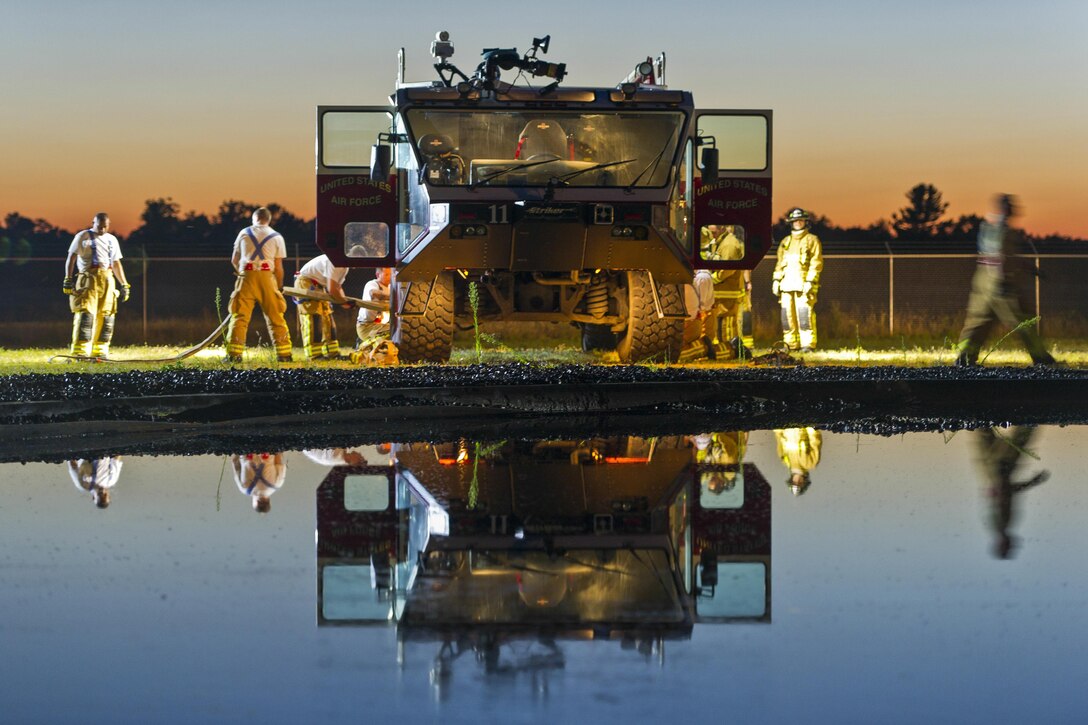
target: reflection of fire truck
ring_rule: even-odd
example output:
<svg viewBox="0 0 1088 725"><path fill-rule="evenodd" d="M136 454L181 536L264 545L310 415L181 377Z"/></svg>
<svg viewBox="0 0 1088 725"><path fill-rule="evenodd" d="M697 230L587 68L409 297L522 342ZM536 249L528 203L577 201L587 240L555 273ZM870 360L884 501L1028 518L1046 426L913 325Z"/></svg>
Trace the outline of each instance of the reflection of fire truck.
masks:
<svg viewBox="0 0 1088 725"><path fill-rule="evenodd" d="M753 268L771 244L771 111L696 111L690 93L664 87L664 56L643 62L617 88L560 87L566 67L536 58L548 48L548 38L534 39L533 48L522 56L514 49L488 49L475 73L467 76L449 62L454 48L444 33L432 46L440 81L398 84L390 107L319 106L317 124L317 243L338 265L395 268L393 335L404 361L448 359L455 327L470 327L474 320L566 321L580 326L585 349L614 348L622 361L678 357L686 312L681 286L691 281L694 268ZM709 225L731 225L745 245L728 259L700 247L701 230ZM503 71L519 71L512 84L500 79Z"/></svg>
<svg viewBox="0 0 1088 725"><path fill-rule="evenodd" d="M694 622L770 621L770 488L754 466L745 464L734 488L715 494L699 483L704 477L686 440L619 437L581 441L426 444L399 446L394 467L337 467L328 474L317 493L318 619L320 625L396 624L400 642L442 640L444 656L471 649L496 667L503 666L502 645L514 642L544 643L533 662L554 664L563 660L553 643L560 639L614 639L659 652L665 639L689 637Z"/></svg>

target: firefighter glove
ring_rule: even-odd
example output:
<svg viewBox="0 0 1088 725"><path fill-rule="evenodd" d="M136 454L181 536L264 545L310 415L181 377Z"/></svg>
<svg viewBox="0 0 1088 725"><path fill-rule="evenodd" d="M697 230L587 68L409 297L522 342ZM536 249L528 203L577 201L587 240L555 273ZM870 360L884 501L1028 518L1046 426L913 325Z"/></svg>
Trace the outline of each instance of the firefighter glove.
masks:
<svg viewBox="0 0 1088 725"><path fill-rule="evenodd" d="M74 294L74 279L71 277L65 277L63 283L62 291L66 295L70 295Z"/></svg>
<svg viewBox="0 0 1088 725"><path fill-rule="evenodd" d="M131 291L131 286L128 284L123 284L121 289L120 296L120 302L126 302L130 299Z"/></svg>

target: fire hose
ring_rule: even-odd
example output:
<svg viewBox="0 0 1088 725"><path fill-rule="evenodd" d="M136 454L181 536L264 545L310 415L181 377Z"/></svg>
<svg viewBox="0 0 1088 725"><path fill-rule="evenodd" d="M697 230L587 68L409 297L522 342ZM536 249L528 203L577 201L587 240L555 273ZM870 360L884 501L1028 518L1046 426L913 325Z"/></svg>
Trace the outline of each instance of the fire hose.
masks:
<svg viewBox="0 0 1088 725"><path fill-rule="evenodd" d="M173 356L162 358L117 359L113 358L106 359L98 356L84 356L59 354L49 358L50 363L56 360L72 360L84 362L143 363L167 363L180 361L192 356L214 343L219 336L224 332L230 321L230 317L226 317L209 336L199 343ZM292 287L285 287L282 293L298 298L325 301L336 301L327 293L316 290L308 290ZM360 307L380 312L388 311L389 307L387 303L367 301L359 298L346 297L346 301Z"/></svg>

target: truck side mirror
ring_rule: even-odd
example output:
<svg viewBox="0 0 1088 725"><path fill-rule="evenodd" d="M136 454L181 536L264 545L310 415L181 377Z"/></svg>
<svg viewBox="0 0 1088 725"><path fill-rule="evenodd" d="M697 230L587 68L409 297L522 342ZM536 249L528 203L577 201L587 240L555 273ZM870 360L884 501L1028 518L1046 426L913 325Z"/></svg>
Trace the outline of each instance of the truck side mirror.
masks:
<svg viewBox="0 0 1088 725"><path fill-rule="evenodd" d="M391 148L387 145L379 143L372 146L370 166L370 179L376 181L387 181L390 173L391 163Z"/></svg>
<svg viewBox="0 0 1088 725"><path fill-rule="evenodd" d="M700 170L703 185L718 183L719 175L719 154L717 148L708 146L701 149L700 158Z"/></svg>

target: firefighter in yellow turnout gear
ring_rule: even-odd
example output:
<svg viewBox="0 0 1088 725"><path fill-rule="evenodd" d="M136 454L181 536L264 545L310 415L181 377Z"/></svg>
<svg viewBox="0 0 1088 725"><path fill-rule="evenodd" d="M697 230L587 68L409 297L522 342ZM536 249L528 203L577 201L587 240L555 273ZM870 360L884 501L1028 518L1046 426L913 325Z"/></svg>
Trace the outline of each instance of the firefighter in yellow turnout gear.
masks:
<svg viewBox="0 0 1088 725"><path fill-rule="evenodd" d="M231 317L227 332L226 357L227 361L241 361L245 346L245 340L254 305L259 305L264 316L279 362L292 361L291 343L285 319L286 302L280 290L283 282L283 259L287 256L283 236L270 227L271 213L267 208L261 207L253 212L253 225L241 231L235 242L231 263L239 275L228 305Z"/></svg>
<svg viewBox="0 0 1088 725"><path fill-rule="evenodd" d="M749 270L715 270L711 275L714 282L713 295L715 303L714 328L707 336L717 341L730 342L736 339L750 350L753 344L750 323L750 300L749 291L751 286ZM738 260L743 258L745 252L742 229L729 225L708 225L701 230L701 246L703 258L717 260ZM744 321L745 309L748 313L747 326Z"/></svg>
<svg viewBox="0 0 1088 725"><path fill-rule="evenodd" d="M297 308L299 333L306 356L309 360L326 359L340 359L339 345L331 301L299 299ZM335 267L327 255L321 255L306 263L299 271L296 280L296 287L304 290L326 292L333 298L333 302L339 304L347 302L342 286L348 272L347 268Z"/></svg>
<svg viewBox="0 0 1088 725"><path fill-rule="evenodd" d="M810 473L819 463L821 454L822 438L820 431L810 427L803 428L779 429L774 430L778 455L790 473L786 483L795 496L804 494L811 482Z"/></svg>
<svg viewBox="0 0 1088 725"><path fill-rule="evenodd" d="M66 259L63 291L70 296L70 309L74 316L70 354L74 356L108 358L114 328L118 299L125 301L129 300L130 290L121 262L122 256L117 238L109 233L110 221L107 213L101 212L95 215L91 228L77 233L72 242Z"/></svg>
<svg viewBox="0 0 1088 725"><path fill-rule="evenodd" d="M809 229L810 214L802 209L794 207L786 217L791 225L791 233L781 240L777 252L777 262L773 273L772 292L780 300L783 340L790 349L809 352L817 346L817 330L814 309L823 264L820 240Z"/></svg>

